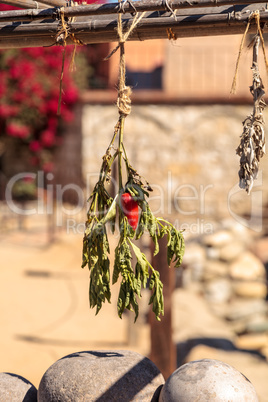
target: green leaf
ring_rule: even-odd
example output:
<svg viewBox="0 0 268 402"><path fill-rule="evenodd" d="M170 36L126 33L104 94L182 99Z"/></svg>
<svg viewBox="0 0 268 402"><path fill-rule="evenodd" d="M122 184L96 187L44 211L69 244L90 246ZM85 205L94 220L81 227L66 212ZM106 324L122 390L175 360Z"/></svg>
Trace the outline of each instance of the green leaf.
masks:
<svg viewBox="0 0 268 402"><path fill-rule="evenodd" d="M118 196L118 193L115 198L113 200L106 214L103 218L100 223L104 225L105 224L109 221L115 220L114 219L116 215L116 208L117 204L116 204ZM111 202L112 198L111 199L110 197L109 202Z"/></svg>
<svg viewBox="0 0 268 402"><path fill-rule="evenodd" d="M126 271L133 271L131 263L132 257L129 246L125 238L122 240L120 240L118 245L115 250L115 257L113 275L113 279L112 284L116 283L118 279L120 273L122 274Z"/></svg>
<svg viewBox="0 0 268 402"><path fill-rule="evenodd" d="M138 239L143 235L145 230L147 230L148 220L147 207L147 203L148 202L144 201L140 204L141 211L140 220L139 219L139 224L136 230L136 239Z"/></svg>
<svg viewBox="0 0 268 402"><path fill-rule="evenodd" d="M120 254L119 245L118 245L115 250L115 255L114 266L112 280L112 284L115 284L117 281L121 270L120 259Z"/></svg>
<svg viewBox="0 0 268 402"><path fill-rule="evenodd" d="M126 291L125 304L125 308L128 308L130 303L130 291L128 285L128 284L129 283L125 282L126 286Z"/></svg>
<svg viewBox="0 0 268 402"><path fill-rule="evenodd" d="M182 233L178 231L172 226L172 228L170 231L170 237L168 242L167 251L167 257L168 265L170 265L173 258L174 258L173 263L174 261L175 267L179 267L181 264L185 249L184 239Z"/></svg>
<svg viewBox="0 0 268 402"><path fill-rule="evenodd" d="M133 239L135 237L135 233L136 233L134 229L132 227L128 222L126 216L125 219L126 217L125 222L125 226L126 224L125 231L125 237L127 237Z"/></svg>
<svg viewBox="0 0 268 402"><path fill-rule="evenodd" d="M142 282L140 278L140 276L139 276L136 281L136 292L139 297L141 297L141 292ZM136 270L135 270L137 274L137 264L136 266ZM144 288L146 286L145 284Z"/></svg>
<svg viewBox="0 0 268 402"><path fill-rule="evenodd" d="M87 247L87 243L86 238L84 238L83 243L82 261L82 268L83 268L88 264L89 260L88 252Z"/></svg>
<svg viewBox="0 0 268 402"><path fill-rule="evenodd" d="M91 309L96 306L96 315L102 307L102 303L106 300L110 302L111 295L110 288L110 268L109 270L110 263L108 253L109 255L109 244L105 226L95 221L95 224L91 227L91 231L84 237L84 242L83 246L87 253L88 267L90 271L89 300Z"/></svg>
<svg viewBox="0 0 268 402"><path fill-rule="evenodd" d="M122 282L120 288L118 299L117 305L118 313L118 314L121 319L122 315L122 314L125 308L126 292L126 283L124 282Z"/></svg>
<svg viewBox="0 0 268 402"><path fill-rule="evenodd" d="M130 245L131 245L137 259L137 260L142 267L147 264L147 260L145 254L141 252L141 251L134 243L129 240Z"/></svg>
<svg viewBox="0 0 268 402"><path fill-rule="evenodd" d="M145 265L145 264L142 265L137 261L135 268L135 273L137 280L137 288L140 289L142 284L143 288L146 288L149 276L148 268L148 264Z"/></svg>
<svg viewBox="0 0 268 402"><path fill-rule="evenodd" d="M137 319L139 314L139 306L135 297L135 295L133 295L133 297L131 299L131 304L135 313L135 318L134 322L136 322Z"/></svg>
<svg viewBox="0 0 268 402"><path fill-rule="evenodd" d="M149 283L149 290L153 290L153 289L155 285L155 280L154 276L151 276Z"/></svg>
<svg viewBox="0 0 268 402"><path fill-rule="evenodd" d="M125 309L136 312L135 313L135 322L137 318L139 313L139 306L136 298L137 290L136 286L135 279L132 274L130 274L122 281L120 289L117 307L118 307L118 314L121 319L121 317L124 310Z"/></svg>
<svg viewBox="0 0 268 402"><path fill-rule="evenodd" d="M159 273L157 271L153 271L150 280L150 286L149 288L154 291L153 292L149 301L149 305L152 304L152 310L155 314L157 320L160 321L160 315L164 315L164 308L163 289L163 285L159 277Z"/></svg>
<svg viewBox="0 0 268 402"><path fill-rule="evenodd" d="M150 236L152 239L155 245L154 256L158 254L159 250L158 237L160 237L161 232L159 231L157 218L152 213L148 203L146 201L146 210L143 212L144 226L149 232Z"/></svg>
<svg viewBox="0 0 268 402"><path fill-rule="evenodd" d="M153 241L155 245L155 247L153 255L156 256L158 254L159 250L159 245L157 235L155 234L152 238Z"/></svg>

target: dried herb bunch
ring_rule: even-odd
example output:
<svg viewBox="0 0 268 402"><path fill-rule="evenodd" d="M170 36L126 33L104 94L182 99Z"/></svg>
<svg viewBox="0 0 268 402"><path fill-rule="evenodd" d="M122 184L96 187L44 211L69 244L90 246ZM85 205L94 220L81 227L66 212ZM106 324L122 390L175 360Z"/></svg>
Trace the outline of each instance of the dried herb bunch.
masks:
<svg viewBox="0 0 268 402"><path fill-rule="evenodd" d="M149 234L155 245L154 256L159 252L158 240L164 236L168 236L167 253L167 260L169 265L173 262L176 268L180 266L184 252L184 241L182 233L175 228L172 224L162 218L155 217L151 210L147 200L152 189L147 181L143 179L129 163L123 144L119 142L119 146L116 150L112 145L118 133L118 127L116 126L114 137L104 156L98 180L89 199L90 204L87 216L86 227L83 242L83 260L82 267L88 266L90 273L90 280L89 293L90 307L96 307L96 315L100 310L105 301L111 302L110 277L110 261L109 257L110 251L107 229L109 223L113 234L117 223L119 228L119 240L114 252L115 256L112 278L112 284L116 283L121 276L121 282L117 305L120 319L125 309L133 310L137 319L139 312L139 308L137 299L141 297L141 288L149 288L152 292L149 303L158 321L164 313L163 286L160 277L159 272L155 270L145 255L135 243L135 240L140 239L145 233ZM113 198L109 193L106 188L111 179L111 167L117 158L119 162L121 158L120 148L124 151L122 157L127 173L127 180L125 185L119 186L118 194ZM127 194L139 207L139 221L137 227L133 227L122 204L122 196ZM122 178L122 172L119 171L119 183Z"/></svg>
<svg viewBox="0 0 268 402"><path fill-rule="evenodd" d="M98 180L89 199L89 206L83 243L83 258L82 267L88 266L90 273L89 298L91 308L96 307L96 315L100 310L103 303L111 300L110 281L113 285L121 278L120 288L117 302L118 314L120 319L125 309L135 311L135 321L139 313L138 299L141 295L141 287L151 289L151 297L149 301L158 321L164 313L163 286L159 273L151 264L135 242L147 232L155 244L154 256L159 252L158 240L166 235L168 239L167 244L167 261L169 266L173 260L175 267L180 266L184 252L184 239L182 233L175 228L171 223L161 218L155 217L151 210L148 202L149 194L152 190L148 182L130 165L123 142L124 126L125 119L131 110L131 89L125 85L125 54L124 43L144 14L136 14L129 31L123 34L121 14L118 15L118 28L119 44L111 54L120 49L118 97L117 103L119 116L111 142L104 156ZM111 282L110 277L110 250L107 229L109 223L113 234L117 223L119 230L119 240L114 252L114 264ZM113 197L109 194L107 185L111 179L111 167L117 160L118 184L118 193ZM117 138L119 147L113 146ZM122 175L124 165L126 175ZM125 176L126 182L122 183Z"/></svg>
<svg viewBox="0 0 268 402"><path fill-rule="evenodd" d="M241 140L236 152L240 157L239 184L240 188L245 189L248 194L250 194L254 180L258 177L259 163L265 152L265 143L264 122L263 111L266 105L264 98L264 87L260 75L258 65L258 51L260 40L259 34L257 34L254 40L253 49L253 61L252 63L253 81L250 91L253 97L253 112L243 121L243 132L241 136Z"/></svg>

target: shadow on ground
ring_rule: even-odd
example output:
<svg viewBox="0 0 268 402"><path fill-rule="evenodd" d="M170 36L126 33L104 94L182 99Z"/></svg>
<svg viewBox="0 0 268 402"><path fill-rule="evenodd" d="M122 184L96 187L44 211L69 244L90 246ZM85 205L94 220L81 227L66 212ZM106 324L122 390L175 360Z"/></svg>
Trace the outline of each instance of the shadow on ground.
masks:
<svg viewBox="0 0 268 402"><path fill-rule="evenodd" d="M228 352L240 352L250 354L260 358L265 361L266 357L256 350L240 349L235 346L229 339L221 338L202 338L195 338L189 339L183 342L178 343L176 346L177 352L177 367L179 367L185 363L187 355L191 352L191 350L197 346L202 345L216 349Z"/></svg>

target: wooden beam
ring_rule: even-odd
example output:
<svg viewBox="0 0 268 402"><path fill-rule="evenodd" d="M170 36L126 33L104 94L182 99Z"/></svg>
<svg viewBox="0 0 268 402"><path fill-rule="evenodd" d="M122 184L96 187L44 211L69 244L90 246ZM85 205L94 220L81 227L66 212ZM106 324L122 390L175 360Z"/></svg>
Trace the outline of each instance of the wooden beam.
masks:
<svg viewBox="0 0 268 402"><path fill-rule="evenodd" d="M93 16L101 16L115 14L122 12L126 13L131 13L134 11L141 12L145 11L150 12L158 11L167 12L169 17L173 9L179 15L184 9L193 10L193 13L197 13L196 9L206 9L206 13L215 13L214 9L217 7L217 13L222 12L229 7L228 12L236 11L240 11L248 5L255 6L255 8L264 8L265 0L236 0L232 1L228 0L195 0L191 2L188 0L173 0L172 7L167 8L167 2L160 0L141 0L134 3L129 2L122 6L122 3L93 4L87 5L82 5L71 7L64 7L63 11L66 18ZM39 7L36 6L36 2L29 0L23 1L17 0L3 2L9 4L20 6L28 9L31 3L34 10L24 11L26 10L16 10L0 12L0 22L15 21L29 21L41 19L58 19L59 15L58 10L54 9L54 14L52 14L51 9L44 10L45 5L40 3L46 3L54 7L64 4L66 5L65 0L53 0L39 1ZM35 10L42 7L42 11ZM221 7L225 7L223 10Z"/></svg>
<svg viewBox="0 0 268 402"><path fill-rule="evenodd" d="M143 18L128 40L136 40L134 41L168 38L168 31L170 28L174 38L187 37L240 34L244 32L250 12L246 12L197 15L199 14L177 16L176 20L172 17ZM59 27L58 22L44 22L39 24L35 23L25 24L0 24L0 48L17 47L21 47L46 46L56 44L56 37ZM117 23L116 19L103 20L95 18L88 21L69 23L69 31L85 44L115 42L118 40L116 31ZM125 18L123 21L123 26L125 30L129 29L133 18ZM265 24L268 20L268 12L260 12L260 20ZM249 32L256 32L256 28L255 21L252 22ZM74 44L70 37L67 41L68 44ZM268 29L264 26L264 33Z"/></svg>
<svg viewBox="0 0 268 402"><path fill-rule="evenodd" d="M149 314L151 346L150 359L156 364L166 380L177 368L177 362L176 347L172 337L172 294L175 288L175 274L174 267L169 268L167 262L167 242L166 238L159 239L159 253L154 257L152 257L152 264L160 274L160 277L163 283L164 307L164 316L162 317L160 322L156 320L154 315L151 310ZM152 244L152 253L154 249L154 244Z"/></svg>
<svg viewBox="0 0 268 402"><path fill-rule="evenodd" d="M68 1L62 0L38 0L42 3L46 5L48 5L54 7L66 7L67 3L68 3Z"/></svg>
<svg viewBox="0 0 268 402"><path fill-rule="evenodd" d="M187 0L165 0L167 1L159 0L140 0L140 1L121 3L94 4L77 6L73 7L68 7L64 9L66 17L97 15L102 15L122 13L144 12L163 11L171 13L176 10L203 8L218 8L221 6L227 6L233 8L236 4L237 6L253 4L258 4L259 8L267 4L267 1L263 0L195 0L191 1Z"/></svg>
<svg viewBox="0 0 268 402"><path fill-rule="evenodd" d="M0 3L16 7L27 9L44 9L48 7L44 5L37 1L27 0L1 0L1 2ZM14 10L10 11L7 11L7 13L11 12L11 13L16 11ZM1 12L0 14L4 13L6 12Z"/></svg>
<svg viewBox="0 0 268 402"><path fill-rule="evenodd" d="M57 13L55 8L41 8L45 6L42 4L39 4L42 6L35 9L19 10L13 10L1 12L0 10L0 23L5 22L21 22L39 20L43 20L50 19L54 20L58 18L58 13Z"/></svg>
<svg viewBox="0 0 268 402"><path fill-rule="evenodd" d="M176 94L172 94L164 92L161 90L148 90L136 89L131 96L131 101L132 105L142 105L146 104L161 105L197 105L204 104L208 105L219 104L252 105L252 96L248 90L248 93L242 96L236 95L234 96L217 94L217 96L210 96L205 98L201 95ZM92 89L84 91L80 94L80 102L84 104L93 104L108 105L115 104L117 99L117 93L116 89L105 90L97 89ZM266 97L265 101L268 102L268 98Z"/></svg>

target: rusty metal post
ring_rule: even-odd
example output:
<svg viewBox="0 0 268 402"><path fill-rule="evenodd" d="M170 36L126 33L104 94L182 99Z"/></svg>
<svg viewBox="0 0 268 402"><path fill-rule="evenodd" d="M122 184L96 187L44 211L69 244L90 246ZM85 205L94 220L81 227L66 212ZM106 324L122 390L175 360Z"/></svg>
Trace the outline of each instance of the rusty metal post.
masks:
<svg viewBox="0 0 268 402"><path fill-rule="evenodd" d="M152 257L153 267L159 271L161 280L163 283L164 307L164 315L161 319L161 321L156 321L154 314L151 310L149 314L149 319L151 330L151 347L150 358L156 365L162 373L165 379L166 379L174 372L177 367L177 362L176 347L172 338L172 294L175 287L175 276L174 267L169 268L167 264L167 243L166 238L159 239L159 244L160 250L156 257ZM152 243L152 256L154 247Z"/></svg>

